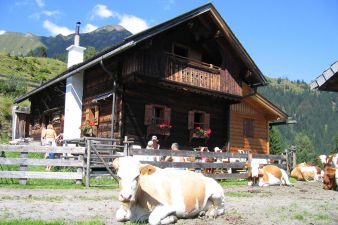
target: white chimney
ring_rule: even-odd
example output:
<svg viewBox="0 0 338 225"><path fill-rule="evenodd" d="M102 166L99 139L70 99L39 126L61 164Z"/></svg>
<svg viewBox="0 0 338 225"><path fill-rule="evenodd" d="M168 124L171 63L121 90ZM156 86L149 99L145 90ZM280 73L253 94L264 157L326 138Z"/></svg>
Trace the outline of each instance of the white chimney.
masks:
<svg viewBox="0 0 338 225"><path fill-rule="evenodd" d="M83 86L83 73L82 71L76 74L75 74L67 79L66 91L65 98L64 126L64 140L80 138L81 132L79 128L81 124L82 116L82 108ZM74 44L67 48L68 52L68 62L67 67L69 68L72 66L83 62L84 57L84 51L86 48L80 46L80 36L79 32L80 26L80 22L76 22L76 30L74 40Z"/></svg>
<svg viewBox="0 0 338 225"><path fill-rule="evenodd" d="M72 66L80 63L83 62L84 58L84 51L86 48L80 46L80 33L79 35L80 24L82 23L78 22L76 24L76 29L74 39L74 44L70 46L66 49L68 52L68 60L67 67L69 68Z"/></svg>

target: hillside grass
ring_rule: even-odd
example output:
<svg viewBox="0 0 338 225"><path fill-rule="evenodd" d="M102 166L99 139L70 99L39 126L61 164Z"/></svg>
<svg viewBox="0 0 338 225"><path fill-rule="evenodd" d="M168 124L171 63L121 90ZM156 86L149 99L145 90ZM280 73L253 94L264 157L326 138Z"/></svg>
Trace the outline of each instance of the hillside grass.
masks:
<svg viewBox="0 0 338 225"><path fill-rule="evenodd" d="M44 57L32 57L12 56L8 54L4 53L0 53L0 74L20 76L22 78L40 81L46 81L52 78L66 70L66 65L65 63L55 59Z"/></svg>
<svg viewBox="0 0 338 225"><path fill-rule="evenodd" d="M0 74L5 75L10 75L10 78L6 80L2 78L0 80L0 143L8 143L8 133L9 133L11 124L10 121L12 117L11 112L11 108L13 104L14 99L23 94L29 90L21 78L40 81L46 81L52 78L66 70L66 64L60 61L54 59L41 57L31 57L11 56L8 54L0 53ZM19 104L21 106L29 106L30 102L26 101Z"/></svg>

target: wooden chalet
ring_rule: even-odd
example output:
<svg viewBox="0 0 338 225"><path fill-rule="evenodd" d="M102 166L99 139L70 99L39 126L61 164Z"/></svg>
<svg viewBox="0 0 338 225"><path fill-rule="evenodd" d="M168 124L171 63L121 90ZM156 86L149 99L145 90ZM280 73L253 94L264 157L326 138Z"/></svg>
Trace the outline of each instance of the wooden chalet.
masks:
<svg viewBox="0 0 338 225"><path fill-rule="evenodd" d="M268 153L268 125L271 120L286 119L286 115L261 96L256 94L256 88L267 83L266 79L222 18L213 5L209 3L156 26L127 38L121 43L101 53L86 61L71 67L63 73L29 93L17 99L17 103L29 99L31 103L30 125L32 138L40 139L41 125L52 121L58 133L65 132L65 103L66 89L69 79L80 73L83 78L83 83L79 83L82 97L78 99L82 112L82 122L88 120L94 122L93 135L97 137L110 137L121 138L128 136L144 147L152 135L157 135L160 140L161 148L169 148L172 142L180 143L182 149L191 149L198 146L208 146L210 150L215 147L231 146L231 150L242 149L253 149L257 152ZM197 129L211 130L210 136L198 136ZM242 134L251 127L253 134ZM78 128L80 124L74 121L73 127Z"/></svg>

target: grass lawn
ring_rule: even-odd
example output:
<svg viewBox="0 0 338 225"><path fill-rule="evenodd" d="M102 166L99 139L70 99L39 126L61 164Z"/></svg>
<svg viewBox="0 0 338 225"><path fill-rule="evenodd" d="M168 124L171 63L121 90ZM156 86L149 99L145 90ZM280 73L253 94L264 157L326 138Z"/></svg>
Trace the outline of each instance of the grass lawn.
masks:
<svg viewBox="0 0 338 225"><path fill-rule="evenodd" d="M102 221L98 220L89 220L74 222L69 222L60 220L46 221L40 220L22 219L15 219L13 220L6 220L0 221L0 225L104 225L104 223Z"/></svg>

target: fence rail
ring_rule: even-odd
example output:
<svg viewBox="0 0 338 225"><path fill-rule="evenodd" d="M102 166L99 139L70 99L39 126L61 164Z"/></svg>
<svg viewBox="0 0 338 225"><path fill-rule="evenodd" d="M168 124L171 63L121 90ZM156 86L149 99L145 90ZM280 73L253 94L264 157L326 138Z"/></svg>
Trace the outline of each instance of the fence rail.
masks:
<svg viewBox="0 0 338 225"><path fill-rule="evenodd" d="M183 168L199 172L203 172L205 176L213 177L215 179L229 179L234 178L239 179L243 179L247 177L247 171L244 164L253 160L258 159L264 164L264 162L272 164L289 171L289 154L281 155L271 155L243 153L215 152L204 152L187 150L175 151L164 149L155 150L132 148L133 141L130 141L126 136L122 144L116 139L112 139L88 137L84 138L65 141L65 147L38 146L24 145L0 145L0 152L18 152L21 156L13 158L0 157L0 165L19 165L19 171L0 171L0 178L20 178L20 183L25 184L28 179L76 179L78 183L82 183L84 176L86 180L85 186L90 187L90 178L100 176L111 176L116 178L115 171L112 170L112 161L118 157L130 155L136 157L143 163L147 163L162 168ZM76 168L78 172L38 172L28 171L28 166L54 166ZM52 153L60 154L60 158L51 159L33 158L28 158L28 153ZM185 157L189 160L185 162L177 162L157 161L149 160L150 155L162 159L168 156L175 157ZM206 162L202 162L202 158L206 158L211 159Z"/></svg>
<svg viewBox="0 0 338 225"><path fill-rule="evenodd" d="M283 169L287 169L286 156L282 155L273 155L233 153L225 152L218 153L212 152L204 152L183 150L179 151L174 151L161 149L157 150L141 149L135 149L131 148L129 154L139 158L142 163L147 163L161 168L165 168L169 167L174 168L183 168L198 171L210 171L204 174L215 179L232 179L230 178L242 179L246 178L247 174L246 175L245 163L254 159L266 160L266 163L271 163L267 161L269 160L274 162L276 161L279 163L273 164ZM164 157L169 156L176 157L186 157L190 158L191 162L165 162L161 161L141 160L146 156L159 156ZM201 159L205 157L213 160L213 162L202 162ZM234 170L239 170L241 173L229 173L229 169Z"/></svg>
<svg viewBox="0 0 338 225"><path fill-rule="evenodd" d="M85 147L60 147L42 146L20 145L0 145L0 151L5 153L1 155L0 160L0 165L19 165L19 171L6 170L0 171L0 178L18 178L20 184L26 184L27 179L72 179L77 180L77 183L82 183L83 175L83 168L85 164L84 157L85 151ZM29 166L54 166L75 168L78 170L75 172L45 172L27 171ZM39 153L43 154L50 153L55 153L61 156L60 158L51 159L33 158L28 158L28 153ZM19 157L6 157L6 153L7 152L17 152L21 153ZM68 159L72 158L73 160Z"/></svg>
<svg viewBox="0 0 338 225"><path fill-rule="evenodd" d="M27 84L27 86L35 88L40 86L42 83L42 81L31 80L26 78L23 78L18 76L19 79L26 82ZM1 79L3 80L7 80L11 77L13 76L9 75L0 74L0 81Z"/></svg>

